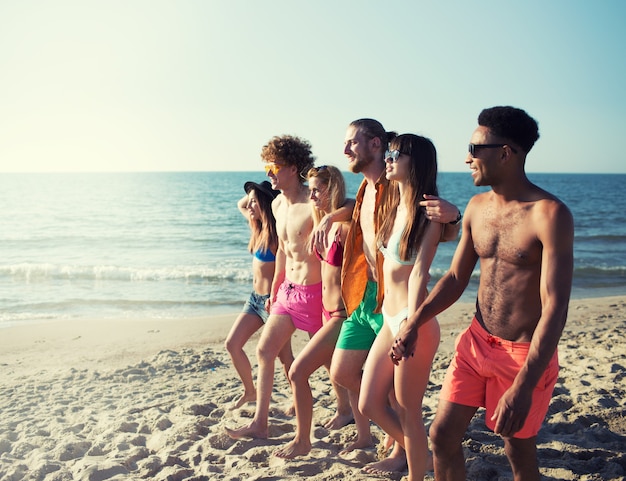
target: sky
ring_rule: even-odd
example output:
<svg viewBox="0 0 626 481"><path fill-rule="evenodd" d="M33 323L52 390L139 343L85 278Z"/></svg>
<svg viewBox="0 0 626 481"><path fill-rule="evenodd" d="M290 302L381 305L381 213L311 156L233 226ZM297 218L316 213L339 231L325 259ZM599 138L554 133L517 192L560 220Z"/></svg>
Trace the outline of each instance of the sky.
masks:
<svg viewBox="0 0 626 481"><path fill-rule="evenodd" d="M342 149L347 125L356 118L369 117L381 121L387 130L416 133L431 138L437 147L440 172L463 172L468 142L481 109L499 104L523 108L538 121L541 137L527 158L527 172L626 173L623 140L626 133L626 4L623 0L430 1L276 0L101 0L0 0L0 172L228 171L261 171L260 149L275 135L293 134L310 141L318 164L347 165Z"/></svg>

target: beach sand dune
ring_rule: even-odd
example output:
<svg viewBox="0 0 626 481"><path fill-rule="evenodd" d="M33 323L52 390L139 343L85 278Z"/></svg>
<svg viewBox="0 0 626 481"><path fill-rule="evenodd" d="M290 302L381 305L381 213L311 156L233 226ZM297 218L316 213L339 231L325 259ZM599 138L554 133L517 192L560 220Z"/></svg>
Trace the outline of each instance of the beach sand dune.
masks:
<svg viewBox="0 0 626 481"><path fill-rule="evenodd" d="M340 456L339 452L355 435L354 424L332 432L321 426L334 412L334 398L325 369L317 370L311 381L315 403L312 453L289 462L271 455L276 448L293 437L294 419L284 413L291 403L291 393L278 362L268 440L233 440L224 434L224 427L248 423L254 412L254 403L233 411L227 409L242 391L240 383L222 344L234 316L179 321L65 321L0 329L0 480L12 480L221 480L236 481L308 479L319 480L354 480L377 479L362 472L362 465L378 459L383 434L374 426L377 446ZM537 438L541 472L546 480L617 480L626 478L626 297L572 300L568 323L560 345L561 371L546 421ZM473 421L464 441L468 480L512 480L501 440L486 428L480 411ZM454 338L469 323L473 305L459 303L440 316L443 342L436 358L423 414L429 424L435 415L439 389L453 349ZM293 341L295 352L307 341L298 333ZM254 363L254 338L248 350ZM386 479L401 479L406 473L397 473Z"/></svg>

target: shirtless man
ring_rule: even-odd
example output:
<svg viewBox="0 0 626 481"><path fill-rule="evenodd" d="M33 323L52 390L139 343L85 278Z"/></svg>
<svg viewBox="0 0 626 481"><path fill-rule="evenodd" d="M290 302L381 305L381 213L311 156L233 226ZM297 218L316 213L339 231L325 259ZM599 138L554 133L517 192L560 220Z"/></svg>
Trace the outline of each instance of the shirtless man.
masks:
<svg viewBox="0 0 626 481"><path fill-rule="evenodd" d="M357 427L357 439L345 451L366 447L372 444L369 423L358 420L358 394L360 390L362 369L373 341L383 325L383 316L377 310L380 299L377 295L377 255L376 234L380 221L377 217L388 183L385 174L386 166L384 156L389 141L396 135L392 132L386 132L380 122L372 119L361 119L353 122L348 126L345 139L344 154L349 162L348 167L351 172L363 174L364 179L358 191L350 229L347 235L342 272L342 293L349 318L343 323L331 364L331 379L349 390ZM421 204L430 220L446 224L444 240L456 238L460 227L459 222L461 215L457 207L442 199L429 195ZM406 461L403 450L399 448L393 450L391 457L366 467L367 472L380 474L405 469ZM328 222L341 220L339 211L335 218L327 218Z"/></svg>
<svg viewBox="0 0 626 481"><path fill-rule="evenodd" d="M265 169L274 189L281 191L271 206L275 217L279 244L276 256L275 274L268 303L270 315L257 346L258 372L256 413L251 423L237 429L225 428L228 435L236 439L245 437L268 438L268 420L276 358L287 345L290 349L291 336L298 328L312 335L322 327L322 290L320 262L309 249L309 238L313 228L313 221L308 188L304 183L307 173L314 163L311 147L307 141L291 136L273 137L262 149L261 157L266 164Z"/></svg>
<svg viewBox="0 0 626 481"><path fill-rule="evenodd" d="M445 378L435 419L430 429L436 480L465 480L465 465L462 446L463 436L478 407L486 407L485 421L488 427L503 437L506 453L516 481L540 480L536 451L536 437L547 411L558 373L557 345L566 321L573 271L573 247L574 225L571 213L559 199L529 181L524 170L526 157L539 136L537 124L525 111L511 107L494 107L482 111L478 118L478 126L473 133L466 162L470 167L475 186L491 186L491 191L475 195L466 207L461 238L449 270L436 285L429 296L400 331L390 351L391 360L397 363L414 352L418 327L450 306L462 295L478 260L481 272L475 316L469 328L458 336L455 354Z"/></svg>

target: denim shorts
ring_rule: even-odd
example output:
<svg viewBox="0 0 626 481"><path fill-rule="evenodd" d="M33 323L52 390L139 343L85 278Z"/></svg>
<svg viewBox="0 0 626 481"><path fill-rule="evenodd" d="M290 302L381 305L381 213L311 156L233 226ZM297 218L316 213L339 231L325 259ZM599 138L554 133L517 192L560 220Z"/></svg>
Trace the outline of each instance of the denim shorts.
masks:
<svg viewBox="0 0 626 481"><path fill-rule="evenodd" d="M270 295L262 295L252 292L249 298L244 305L243 310L244 313L249 314L256 315L261 318L262 322L266 324L269 314L265 308L266 301L269 299Z"/></svg>

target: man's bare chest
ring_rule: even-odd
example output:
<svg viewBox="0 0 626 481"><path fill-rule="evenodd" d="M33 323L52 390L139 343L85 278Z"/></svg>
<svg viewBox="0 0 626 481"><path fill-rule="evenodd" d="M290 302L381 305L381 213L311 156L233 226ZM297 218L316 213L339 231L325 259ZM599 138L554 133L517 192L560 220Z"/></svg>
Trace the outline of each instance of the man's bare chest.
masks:
<svg viewBox="0 0 626 481"><path fill-rule="evenodd" d="M310 205L296 204L283 206L277 213L276 221L278 236L283 242L292 243L298 243L309 236L313 227L313 223Z"/></svg>
<svg viewBox="0 0 626 481"><path fill-rule="evenodd" d="M360 221L361 229L365 235L373 235L375 232L375 223L376 201L375 192L366 192L363 198L360 213Z"/></svg>
<svg viewBox="0 0 626 481"><path fill-rule="evenodd" d="M518 265L527 265L539 262L541 255L541 245L537 237L536 231L529 216L518 212L508 212L496 213L487 210L479 216L479 222L472 224L472 235L475 251L481 259L492 259Z"/></svg>

